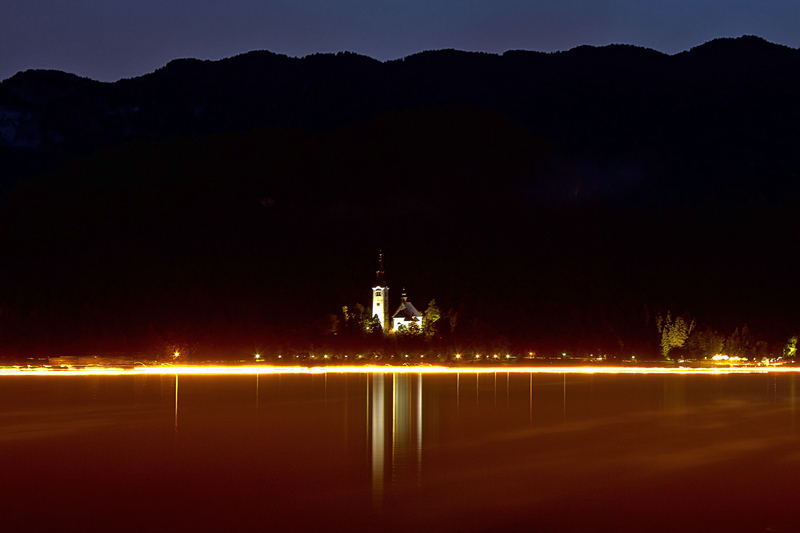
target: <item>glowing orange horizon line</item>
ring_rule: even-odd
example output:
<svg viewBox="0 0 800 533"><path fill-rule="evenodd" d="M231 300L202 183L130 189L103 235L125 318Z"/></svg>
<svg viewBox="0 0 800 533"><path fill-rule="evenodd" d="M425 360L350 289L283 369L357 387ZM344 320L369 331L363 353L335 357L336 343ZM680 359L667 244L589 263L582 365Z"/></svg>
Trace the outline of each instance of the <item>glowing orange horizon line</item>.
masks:
<svg viewBox="0 0 800 533"><path fill-rule="evenodd" d="M126 369L110 367L86 369L65 369L37 368L33 369L14 367L0 368L0 376L31 375L44 376L133 375L227 375L352 373L357 374L384 373L414 373L439 374L472 373L476 374L487 373L580 374L708 374L712 375L727 374L762 374L774 372L800 372L800 368L790 367L691 368L638 367L634 368L618 367L497 367L473 368L434 366L408 367L374 366L307 367L260 366L174 366L140 367Z"/></svg>

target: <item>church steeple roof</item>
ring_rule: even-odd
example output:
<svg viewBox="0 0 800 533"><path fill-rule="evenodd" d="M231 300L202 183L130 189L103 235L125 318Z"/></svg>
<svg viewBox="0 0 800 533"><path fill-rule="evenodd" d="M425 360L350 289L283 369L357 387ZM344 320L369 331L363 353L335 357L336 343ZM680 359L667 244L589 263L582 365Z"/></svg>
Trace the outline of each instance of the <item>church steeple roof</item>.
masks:
<svg viewBox="0 0 800 533"><path fill-rule="evenodd" d="M411 302L409 302L404 287L400 305L392 316L394 318L402 318L407 321L424 316L415 308Z"/></svg>
<svg viewBox="0 0 800 533"><path fill-rule="evenodd" d="M379 253L379 269L376 273L376 278L375 287L387 287L385 279L385 274L383 265L382 260L382 250Z"/></svg>

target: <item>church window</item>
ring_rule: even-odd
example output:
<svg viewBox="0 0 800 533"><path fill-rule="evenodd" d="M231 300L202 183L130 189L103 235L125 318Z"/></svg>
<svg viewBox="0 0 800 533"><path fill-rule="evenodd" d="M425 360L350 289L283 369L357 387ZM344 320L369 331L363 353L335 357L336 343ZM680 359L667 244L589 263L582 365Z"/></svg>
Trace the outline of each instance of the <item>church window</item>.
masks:
<svg viewBox="0 0 800 533"><path fill-rule="evenodd" d="M381 296L381 292L379 291L377 291L376 294L376 296Z"/></svg>

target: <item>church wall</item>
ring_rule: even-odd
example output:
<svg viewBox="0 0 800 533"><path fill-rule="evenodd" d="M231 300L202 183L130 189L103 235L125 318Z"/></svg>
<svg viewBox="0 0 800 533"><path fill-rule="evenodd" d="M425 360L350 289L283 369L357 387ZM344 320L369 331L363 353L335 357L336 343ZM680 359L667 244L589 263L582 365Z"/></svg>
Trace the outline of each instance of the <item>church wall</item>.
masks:
<svg viewBox="0 0 800 533"><path fill-rule="evenodd" d="M393 329L396 330L402 325L406 325L407 328L410 324L410 321L406 321L406 317L395 317L393 320ZM421 317L414 317L413 320L415 322L422 328L422 322Z"/></svg>
<svg viewBox="0 0 800 533"><path fill-rule="evenodd" d="M388 287L373 287L373 295L372 316L376 315L379 317L383 331L387 331L387 328L391 323L389 319Z"/></svg>

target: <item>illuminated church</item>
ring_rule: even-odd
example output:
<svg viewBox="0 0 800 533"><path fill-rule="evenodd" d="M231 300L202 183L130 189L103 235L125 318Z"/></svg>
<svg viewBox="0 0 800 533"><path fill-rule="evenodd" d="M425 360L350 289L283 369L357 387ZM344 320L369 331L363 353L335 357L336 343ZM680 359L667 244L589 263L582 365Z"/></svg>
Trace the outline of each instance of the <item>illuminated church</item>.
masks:
<svg viewBox="0 0 800 533"><path fill-rule="evenodd" d="M401 326L408 328L415 323L422 329L423 315L408 301L404 288L402 294L400 307L390 316L389 311L389 288L385 280L385 274L382 261L382 252L379 257L380 268L376 273L376 281L372 288L373 294L373 301L372 312L373 316L377 316L384 332L397 331Z"/></svg>

